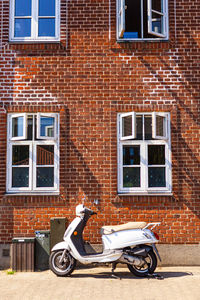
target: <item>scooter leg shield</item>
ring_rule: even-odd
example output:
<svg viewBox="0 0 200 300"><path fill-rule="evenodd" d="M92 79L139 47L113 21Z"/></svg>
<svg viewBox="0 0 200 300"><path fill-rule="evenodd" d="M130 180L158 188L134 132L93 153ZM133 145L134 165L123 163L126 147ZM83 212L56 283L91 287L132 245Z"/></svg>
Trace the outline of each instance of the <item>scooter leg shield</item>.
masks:
<svg viewBox="0 0 200 300"><path fill-rule="evenodd" d="M69 250L69 246L67 242L63 241L63 242L58 243L55 245L54 246L51 250L51 251L55 251L64 249Z"/></svg>

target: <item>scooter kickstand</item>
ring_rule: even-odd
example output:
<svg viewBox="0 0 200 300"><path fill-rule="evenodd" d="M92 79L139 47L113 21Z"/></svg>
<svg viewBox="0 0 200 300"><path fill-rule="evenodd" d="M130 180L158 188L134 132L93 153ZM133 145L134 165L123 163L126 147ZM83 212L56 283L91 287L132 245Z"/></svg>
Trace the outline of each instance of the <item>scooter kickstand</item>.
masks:
<svg viewBox="0 0 200 300"><path fill-rule="evenodd" d="M112 272L111 277L113 277L113 278L121 280L121 278L114 273L115 268L116 270L117 263L112 263L112 267L111 272Z"/></svg>

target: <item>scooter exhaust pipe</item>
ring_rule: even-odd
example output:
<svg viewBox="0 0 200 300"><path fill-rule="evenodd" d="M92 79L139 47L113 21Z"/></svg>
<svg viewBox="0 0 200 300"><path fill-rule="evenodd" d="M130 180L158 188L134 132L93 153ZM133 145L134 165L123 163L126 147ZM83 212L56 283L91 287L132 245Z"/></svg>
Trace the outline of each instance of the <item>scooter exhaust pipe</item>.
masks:
<svg viewBox="0 0 200 300"><path fill-rule="evenodd" d="M136 256L132 256L125 254L124 254L120 257L119 262L123 263L130 264L138 266L141 265L142 261L142 259L141 259Z"/></svg>

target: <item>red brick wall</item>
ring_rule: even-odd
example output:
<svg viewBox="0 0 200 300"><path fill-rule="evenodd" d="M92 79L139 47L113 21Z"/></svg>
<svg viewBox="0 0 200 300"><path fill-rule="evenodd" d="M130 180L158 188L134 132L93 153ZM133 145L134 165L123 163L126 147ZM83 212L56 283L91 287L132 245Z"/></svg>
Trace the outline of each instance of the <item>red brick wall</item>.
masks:
<svg viewBox="0 0 200 300"><path fill-rule="evenodd" d="M200 107L199 103L200 57L200 31L199 24L200 4L199 0L188 1L176 1L176 18L174 8L174 1L169 0L169 19L170 37L168 42L144 42L116 43L116 19L115 0L75 0L71 1L61 0L61 44L8 44L8 19L9 7L8 0L4 0L0 5L1 24L0 29L1 42L0 47L0 227L0 242L10 242L13 236L33 235L36 229L49 229L50 217L66 216L70 222L74 216L75 207L86 194L86 205L94 207L93 200L100 199L98 208L99 214L90 221L85 237L96 243L100 242L99 228L106 224L116 224L128 221L162 221L159 232L162 243L200 243L200 237L200 173L199 160L200 156L199 135ZM173 196L117 196L117 143L116 128L117 112L135 111L171 111L171 119ZM61 116L60 151L60 196L11 196L6 194L6 112L27 111L31 112L42 111L60 111Z"/></svg>

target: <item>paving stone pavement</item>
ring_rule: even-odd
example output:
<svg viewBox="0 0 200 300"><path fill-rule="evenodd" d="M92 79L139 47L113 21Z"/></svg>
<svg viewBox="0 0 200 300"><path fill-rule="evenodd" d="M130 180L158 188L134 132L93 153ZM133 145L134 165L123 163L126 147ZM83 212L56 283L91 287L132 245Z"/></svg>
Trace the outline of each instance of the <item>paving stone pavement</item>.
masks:
<svg viewBox="0 0 200 300"><path fill-rule="evenodd" d="M137 300L200 300L200 266L198 267L163 267L157 268L157 273L163 276L164 280L141 278L137 278L130 273L127 268L117 268L116 272L121 278L121 280L112 278L110 268L106 267L86 268L76 269L71 276L62 278L54 275L51 271L37 272L18 272L13 275L8 275L6 271L0 271L0 300L87 300Z"/></svg>

